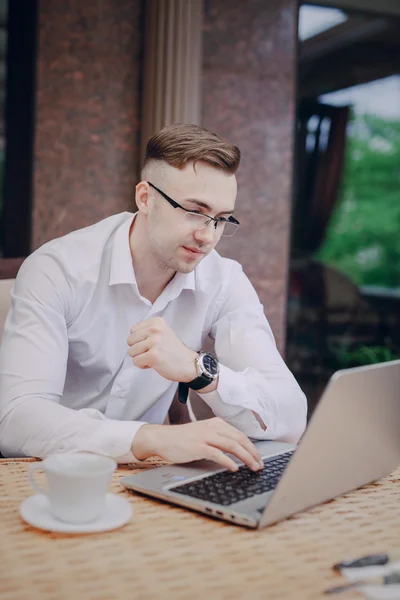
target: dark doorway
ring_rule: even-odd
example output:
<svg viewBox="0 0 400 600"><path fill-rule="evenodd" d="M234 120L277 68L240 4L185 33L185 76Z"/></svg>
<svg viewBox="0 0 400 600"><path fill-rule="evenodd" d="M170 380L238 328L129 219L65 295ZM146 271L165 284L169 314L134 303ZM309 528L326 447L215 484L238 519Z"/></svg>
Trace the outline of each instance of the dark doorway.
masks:
<svg viewBox="0 0 400 600"><path fill-rule="evenodd" d="M3 114L2 157L0 253L3 258L23 257L29 255L31 248L31 214L33 187L33 161L35 106L35 78L37 35L37 0L24 0L12 1L0 0L1 27L3 44L2 51L2 58L5 75L3 89Z"/></svg>
<svg viewBox="0 0 400 600"><path fill-rule="evenodd" d="M299 52L295 176L288 306L287 361L308 396L310 415L329 377L338 369L400 358L400 37L400 5L398 15L343 9L344 2L340 2L342 8L302 4L299 13Z"/></svg>

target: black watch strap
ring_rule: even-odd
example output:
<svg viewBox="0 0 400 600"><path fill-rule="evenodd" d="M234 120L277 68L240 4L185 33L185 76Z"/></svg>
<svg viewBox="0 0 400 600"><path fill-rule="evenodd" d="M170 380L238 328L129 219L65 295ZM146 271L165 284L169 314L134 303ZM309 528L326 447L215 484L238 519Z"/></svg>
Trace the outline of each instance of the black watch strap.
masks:
<svg viewBox="0 0 400 600"><path fill-rule="evenodd" d="M213 380L213 378L208 376L204 374L202 374L202 375L187 383L188 387L194 390L200 390L205 387L209 385Z"/></svg>
<svg viewBox="0 0 400 600"><path fill-rule="evenodd" d="M178 399L180 403L185 404L187 403L189 387L188 387L187 383L182 383L181 381L178 386Z"/></svg>
<svg viewBox="0 0 400 600"><path fill-rule="evenodd" d="M188 395L189 388L195 390L200 390L208 386L213 380L213 379L203 374L190 382L186 383L179 383L178 390L178 399L182 404L186 404Z"/></svg>

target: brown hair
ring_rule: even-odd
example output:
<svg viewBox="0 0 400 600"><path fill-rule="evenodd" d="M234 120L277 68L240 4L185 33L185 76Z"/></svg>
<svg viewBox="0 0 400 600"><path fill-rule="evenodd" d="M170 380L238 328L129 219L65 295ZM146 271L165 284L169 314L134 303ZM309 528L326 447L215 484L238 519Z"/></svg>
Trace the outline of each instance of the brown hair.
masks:
<svg viewBox="0 0 400 600"><path fill-rule="evenodd" d="M216 134L196 125L173 124L165 127L150 139L147 144L143 167L151 160L161 160L176 168L182 168L187 162L193 162L194 166L199 161L203 161L214 167L222 170L233 175L237 171L240 161L240 149L236 146L222 141Z"/></svg>

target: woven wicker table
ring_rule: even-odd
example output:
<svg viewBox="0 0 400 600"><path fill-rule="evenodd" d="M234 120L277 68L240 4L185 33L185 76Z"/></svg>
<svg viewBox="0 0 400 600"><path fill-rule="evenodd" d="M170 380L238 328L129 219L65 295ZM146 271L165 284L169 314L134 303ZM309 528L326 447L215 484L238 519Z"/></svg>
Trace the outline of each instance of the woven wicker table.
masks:
<svg viewBox="0 0 400 600"><path fill-rule="evenodd" d="M27 480L28 460L0 460L0 600L117 600L244 599L307 599L322 598L325 587L344 581L332 572L331 565L339 560L372 552L390 551L400 545L400 469L385 479L260 531L246 530L124 491L118 482L121 476L134 471L134 467L119 469L114 476L112 491L128 498L135 508L132 521L120 529L106 533L75 535L48 533L32 528L21 519L18 512L19 503L32 493ZM359 598L357 592L348 592L343 598Z"/></svg>

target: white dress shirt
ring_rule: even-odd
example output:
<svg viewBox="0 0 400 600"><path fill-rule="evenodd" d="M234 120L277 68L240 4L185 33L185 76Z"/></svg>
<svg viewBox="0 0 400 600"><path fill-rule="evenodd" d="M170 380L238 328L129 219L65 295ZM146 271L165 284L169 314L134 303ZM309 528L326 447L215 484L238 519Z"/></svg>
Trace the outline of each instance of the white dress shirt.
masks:
<svg viewBox="0 0 400 600"><path fill-rule="evenodd" d="M272 333L254 289L237 262L221 257L215 250L189 274L177 273L154 303L141 296L136 282L129 245L129 229L135 215L125 212L47 243L28 257L21 267L11 294L12 304L6 320L0 353L0 450L4 456L44 456L59 452L89 451L111 456L123 463L136 460L130 450L135 434L144 423L164 423L178 384L165 379L152 369L142 370L134 366L128 352L127 338L132 325L156 316L162 316L187 347L197 351L202 349L209 334L215 341L215 350L221 366L217 391L200 395L214 413L255 439L269 439L296 442L303 432L306 422L306 399L277 350ZM252 411L258 413L267 428L262 429Z"/></svg>

